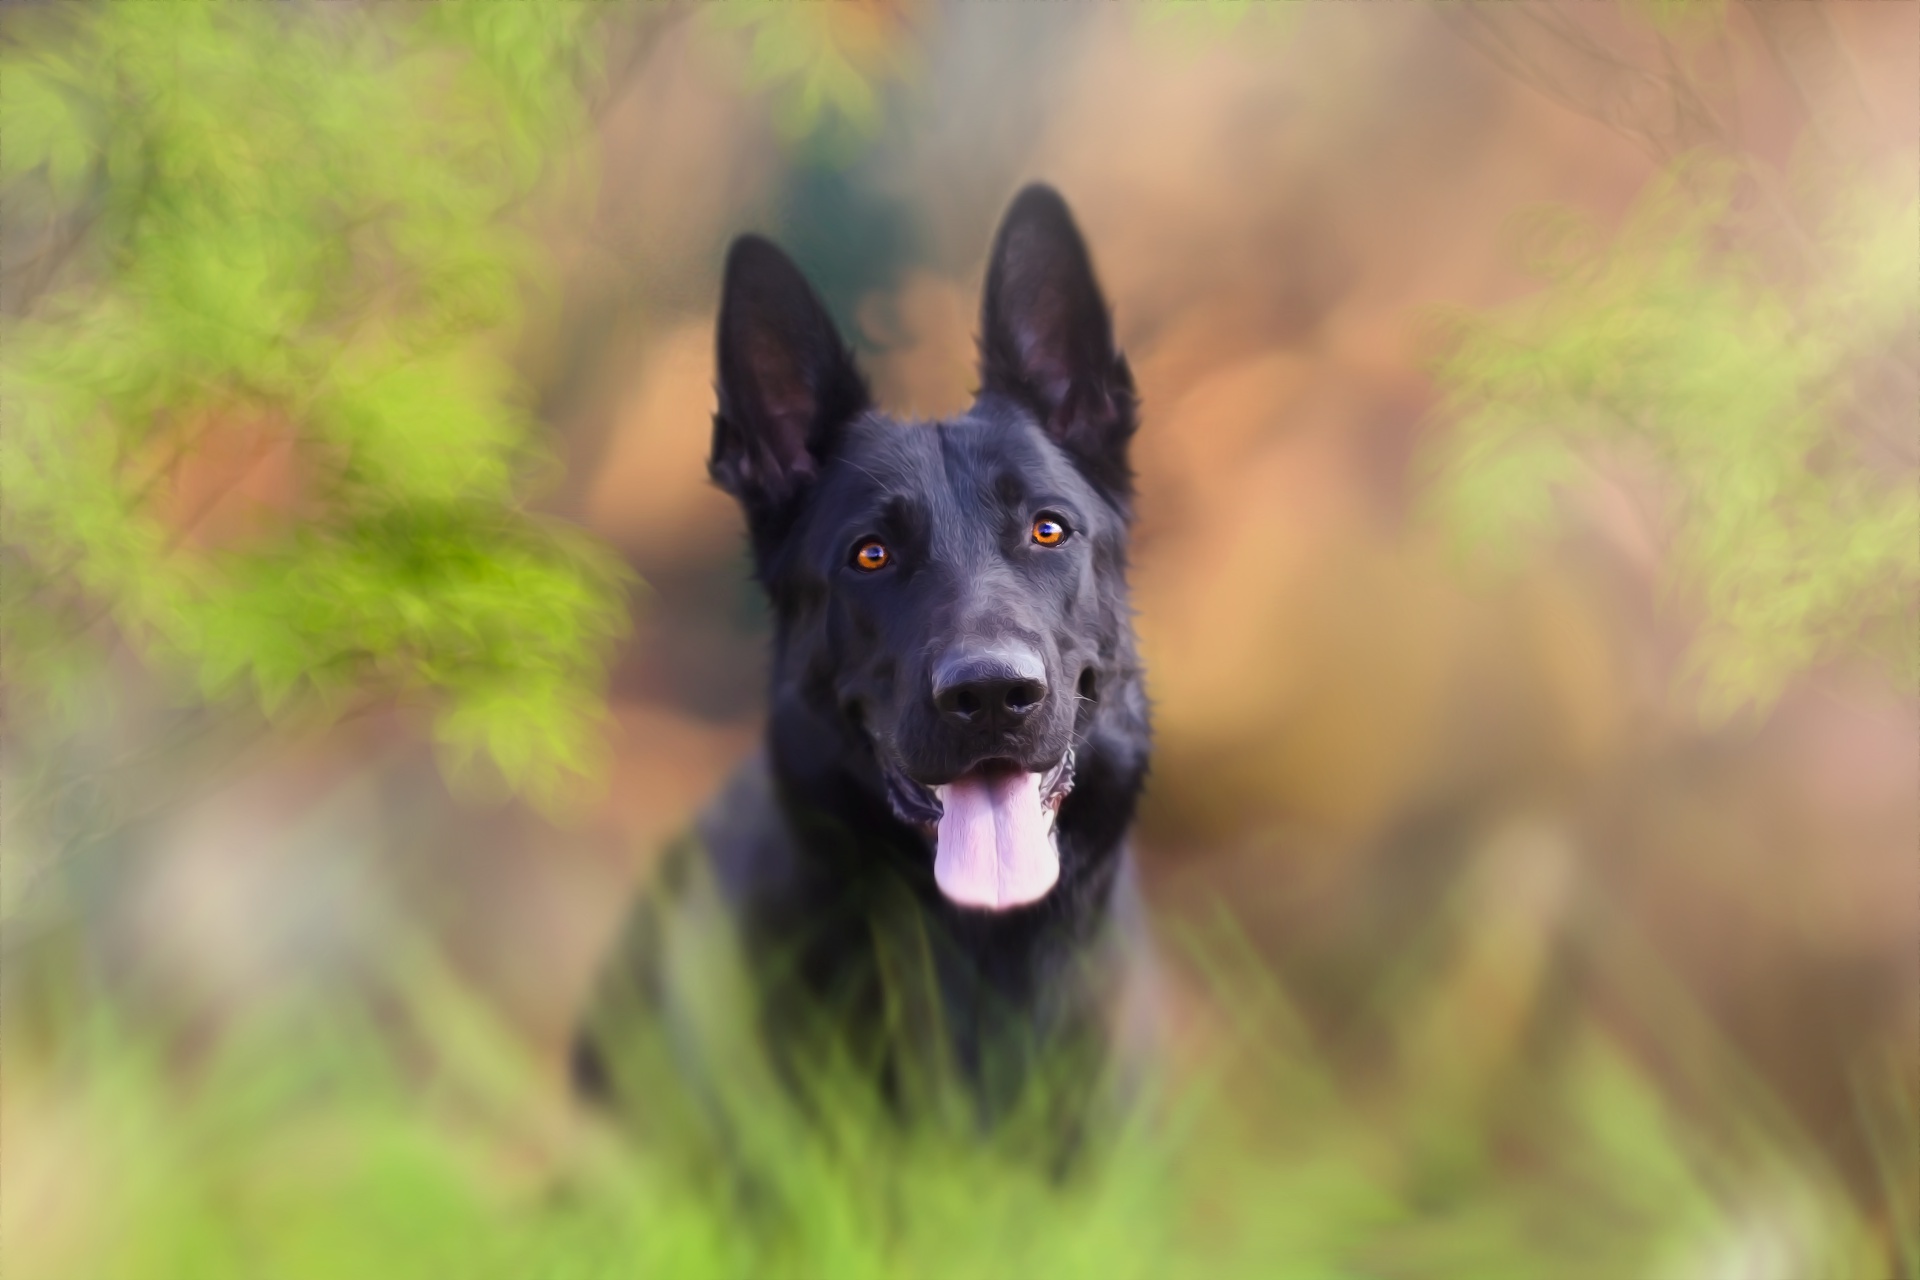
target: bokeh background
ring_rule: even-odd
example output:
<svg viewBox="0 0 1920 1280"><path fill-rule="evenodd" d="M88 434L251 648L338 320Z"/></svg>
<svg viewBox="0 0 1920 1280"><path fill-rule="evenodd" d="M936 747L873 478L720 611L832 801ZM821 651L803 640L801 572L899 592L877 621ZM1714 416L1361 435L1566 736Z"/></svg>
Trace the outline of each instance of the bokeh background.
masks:
<svg viewBox="0 0 1920 1280"><path fill-rule="evenodd" d="M5 5L6 821L0 1255L17 1275L486 1274L754 1274L1028 1274L1027 1266L1159 1275L1223 1249L1259 1275L1886 1277L1920 1266L1920 772L1913 698L1920 28L1915 4L783 3L199 6ZM581 1163L562 1070L569 1027L653 858L757 740L767 621L747 575L738 513L705 479L719 262L732 235L773 234L816 281L891 411L930 418L966 405L984 251L1004 202L1034 178L1063 191L1090 242L1144 401L1134 586L1158 737L1138 849L1165 961L1175 1064L1262 1137L1201 1161L1245 1173L1237 1206L1152 1199L1186 1226L1142 1248L1139 1211L1097 1218L1059 1258L1027 1237L1068 1217L998 1225L1028 1262L951 1251L939 1224L746 1256L670 1233L525 1235ZM272 1011L353 1008L414 1059L514 1062L468 1109L401 1073L407 1176L391 1175L388 1128L294 1160L274 1135L328 1113L324 1090L204 1116L285 1064ZM484 1010L488 1049L421 1049L420 1002ZM642 1179L619 1194L702 1212ZM254 1067L211 1070L243 1038ZM233 1189L295 1177L280 1200Z"/></svg>

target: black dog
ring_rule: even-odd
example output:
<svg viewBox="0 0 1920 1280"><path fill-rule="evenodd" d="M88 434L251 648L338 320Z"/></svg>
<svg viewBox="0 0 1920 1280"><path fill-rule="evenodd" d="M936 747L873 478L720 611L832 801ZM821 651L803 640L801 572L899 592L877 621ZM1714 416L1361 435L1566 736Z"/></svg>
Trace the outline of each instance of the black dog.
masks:
<svg viewBox="0 0 1920 1280"><path fill-rule="evenodd" d="M756 569L776 619L766 752L742 770L644 900L577 1047L576 1077L593 1094L613 1090L608 1053L625 992L676 1024L675 1035L703 1034L691 987L712 987L716 925L735 931L762 1034L778 1049L795 1038L801 1007L823 1018L892 1089L907 1057L932 1049L992 1114L1018 1094L1038 1055L1071 1045L1105 1054L1129 949L1126 835L1148 763L1148 719L1125 582L1136 395L1085 247L1060 196L1030 185L1011 204L994 243L983 302L978 397L961 417L906 424L881 415L830 318L794 264L766 239L741 237L729 252L718 332L718 394L709 472L744 508ZM896 991L900 955L919 957L932 1016L916 1019Z"/></svg>

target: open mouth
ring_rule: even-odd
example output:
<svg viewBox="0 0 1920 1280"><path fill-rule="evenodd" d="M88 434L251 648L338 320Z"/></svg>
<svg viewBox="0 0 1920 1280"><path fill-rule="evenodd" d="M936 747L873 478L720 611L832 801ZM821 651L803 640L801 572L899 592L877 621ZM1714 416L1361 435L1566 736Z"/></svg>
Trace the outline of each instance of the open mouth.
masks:
<svg viewBox="0 0 1920 1280"><path fill-rule="evenodd" d="M935 841L935 880L944 895L959 906L999 912L1038 901L1052 889L1060 874L1056 827L1060 806L1073 786L1073 754L1070 748L1050 770L1033 773L1010 762L988 761L943 785L929 789L887 769L888 789L897 817L931 832Z"/></svg>

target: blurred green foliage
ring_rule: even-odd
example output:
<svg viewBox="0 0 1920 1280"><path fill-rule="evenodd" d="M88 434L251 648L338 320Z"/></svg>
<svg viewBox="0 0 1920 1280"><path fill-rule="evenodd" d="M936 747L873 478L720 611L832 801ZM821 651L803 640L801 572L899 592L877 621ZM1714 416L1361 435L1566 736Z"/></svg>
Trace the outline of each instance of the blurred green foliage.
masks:
<svg viewBox="0 0 1920 1280"><path fill-rule="evenodd" d="M663 1058L643 1135L620 1135L571 1111L520 1046L441 970L402 963L411 1049L399 1057L368 1024L295 1001L238 1029L185 1080L142 1040L101 1019L56 1062L16 1065L10 1074L8 1197L8 1257L10 1276L110 1280L342 1277L795 1277L1189 1277L1408 1278L1607 1280L1715 1275L1890 1275L1887 1245L1818 1163L1798 1158L1792 1137L1757 1121L1737 1140L1676 1114L1628 1052L1596 1028L1573 1036L1552 1066L1491 1111L1428 1096L1412 1070L1398 1090L1360 1089L1315 1056L1285 998L1266 978L1215 976L1219 1028L1208 1083L1138 1112L1061 1178L1027 1157L1017 1127L990 1142L938 1124L901 1128L883 1114L870 1083L839 1069L814 1076L805 1117L779 1088L729 1095L727 1142L698 1120ZM1499 1147L1503 1159L1438 1166L1407 1133L1443 1131L1458 1145Z"/></svg>
<svg viewBox="0 0 1920 1280"><path fill-rule="evenodd" d="M1164 3L1140 5L1133 14L1140 36L1162 48L1187 56L1197 56L1229 39L1241 46L1262 40L1275 43L1289 37L1305 6L1305 0L1168 0Z"/></svg>
<svg viewBox="0 0 1920 1280"><path fill-rule="evenodd" d="M1543 290L1491 314L1453 316L1452 343L1437 369L1452 427L1437 456L1433 508L1472 549L1512 562L1533 553L1552 532L1566 492L1608 468L1628 467L1628 487L1648 496L1647 531L1661 543L1668 598L1699 623L1685 673L1709 719L1770 702L1797 671L1867 651L1904 674L1911 655L1909 606L1920 577L1920 500L1914 490L1910 424L1874 383L1891 368L1912 375L1920 207L1860 185L1839 198L1817 234L1800 238L1798 264L1788 271L1762 254L1754 213L1736 207L1740 167L1693 158L1658 180L1610 243L1570 212L1547 211L1529 228Z"/></svg>
<svg viewBox="0 0 1920 1280"><path fill-rule="evenodd" d="M883 116L882 94L887 83L906 75L914 57L913 28L921 0L837 0L833 3L761 3L719 3L706 8L703 15L720 31L738 33L745 39L747 84L771 96L775 126L784 140L812 156L834 163L846 163L879 131Z"/></svg>
<svg viewBox="0 0 1920 1280"><path fill-rule="evenodd" d="M528 513L523 500L547 463L507 357L538 246L520 211L539 179L586 124L578 80L593 58L600 5L465 0L441 5L346 7L205 3L64 6L12 15L0 86L5 191L17 219L40 220L48 287L9 323L1 373L5 668L11 718L69 718L114 636L193 696L333 714L369 698L430 699L450 762L484 760L539 795L590 765L606 647L624 620L620 570L582 537ZM211 477L217 491L196 510L175 500L187 470L237 437L281 444L290 455L280 518L248 536L198 546L207 508L261 469L247 460Z"/></svg>

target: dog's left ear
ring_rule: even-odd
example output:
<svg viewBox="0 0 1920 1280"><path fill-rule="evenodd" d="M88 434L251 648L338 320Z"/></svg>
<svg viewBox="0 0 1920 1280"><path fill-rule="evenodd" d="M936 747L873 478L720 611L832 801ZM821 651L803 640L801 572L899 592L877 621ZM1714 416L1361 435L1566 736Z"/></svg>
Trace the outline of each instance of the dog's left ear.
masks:
<svg viewBox="0 0 1920 1280"><path fill-rule="evenodd" d="M1135 395L1130 368L1115 344L1109 312L1094 275L1089 255L1064 201L1052 188L1035 183L1022 190L1011 204L995 237L982 304L980 367L982 390L1013 397L1037 415L1048 435L1074 458L1085 475L1124 508L1132 493L1127 448L1135 427Z"/></svg>

